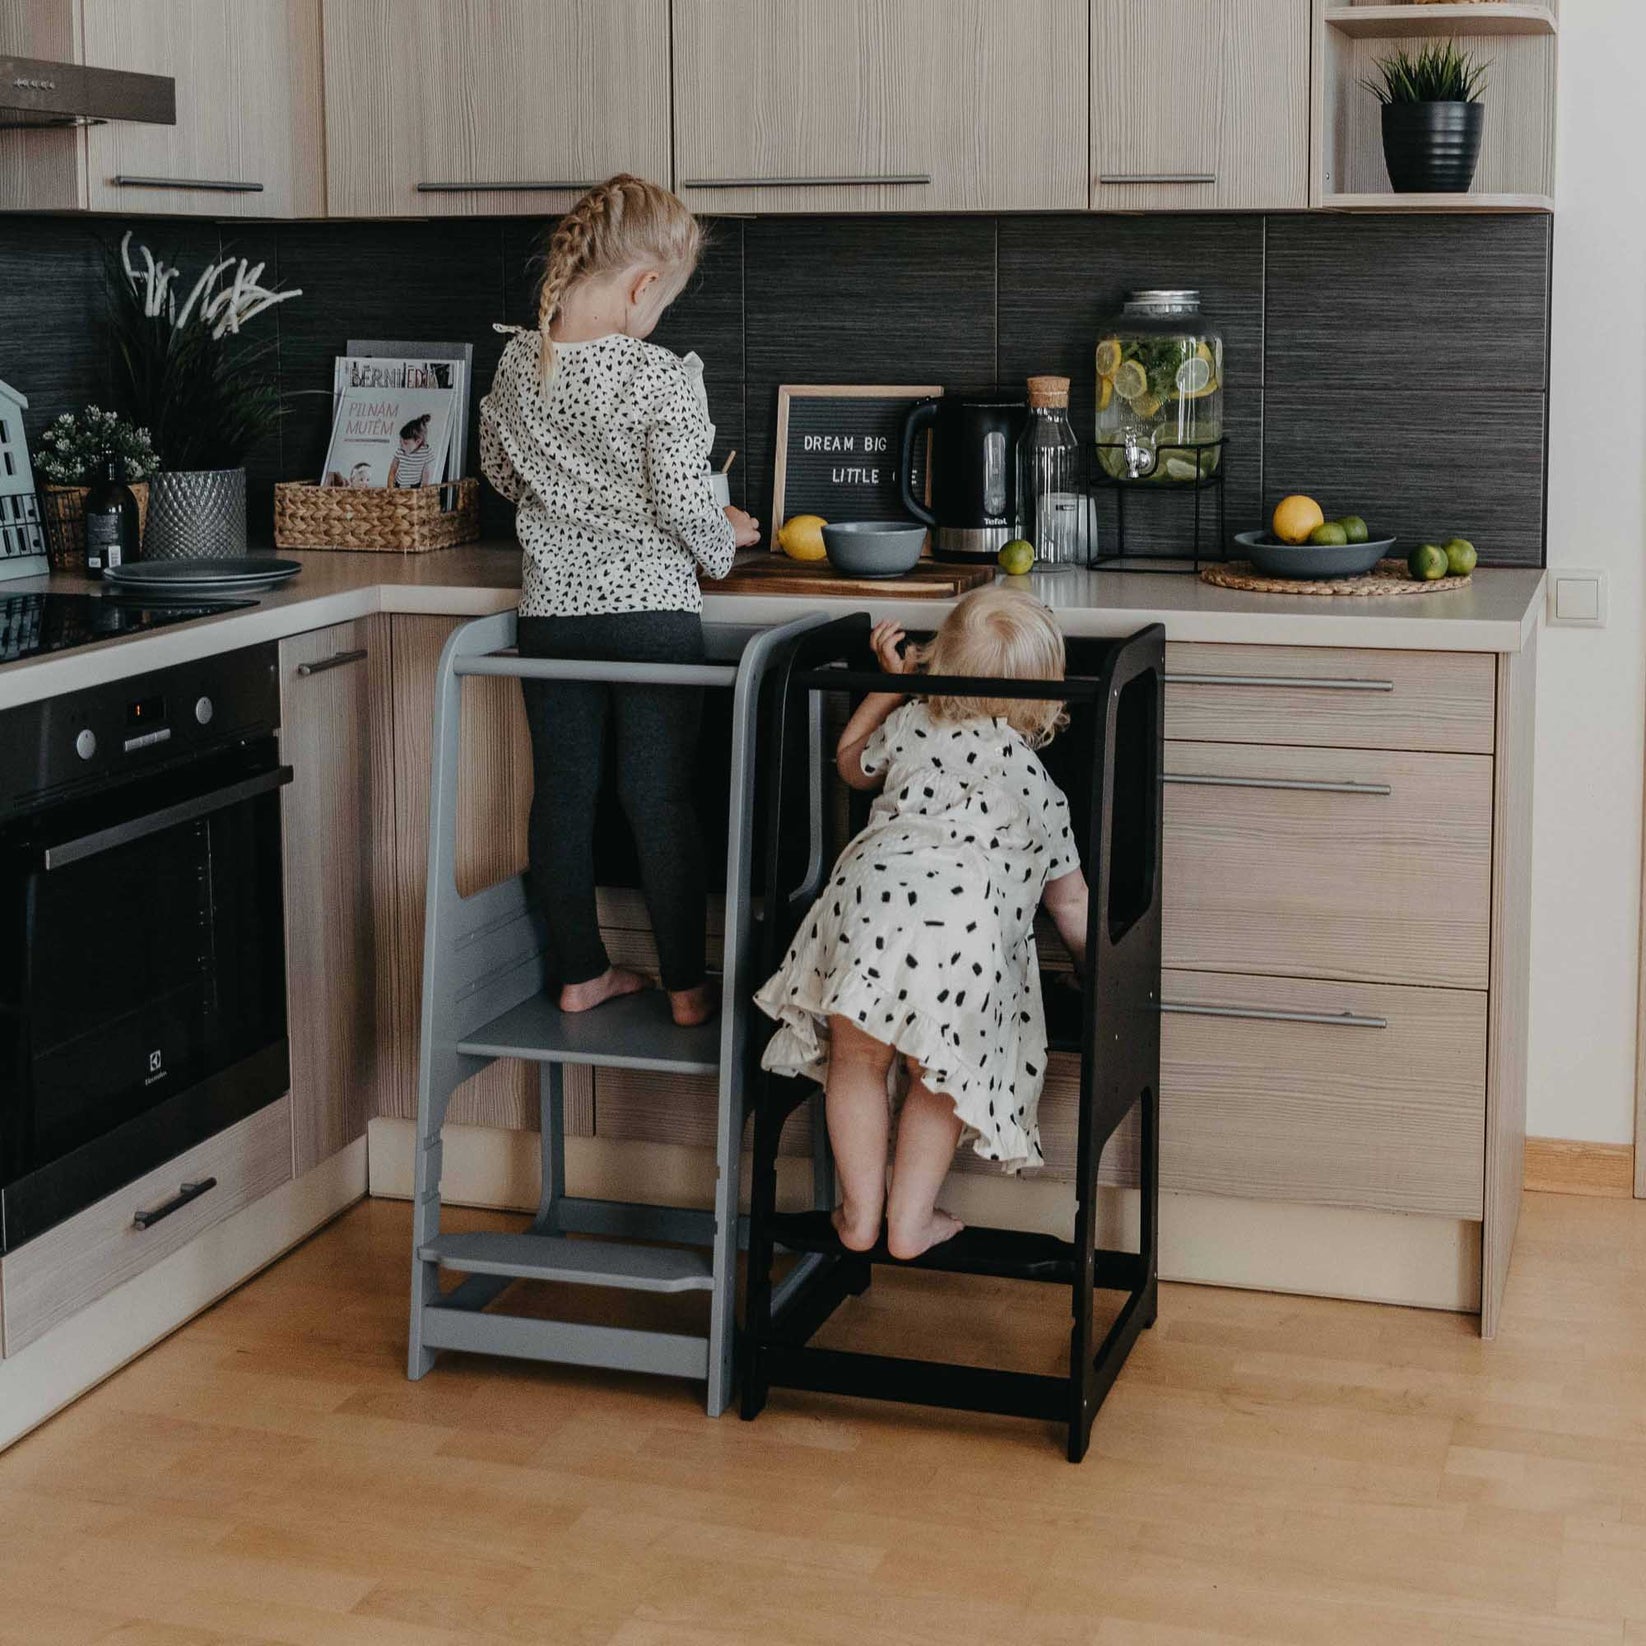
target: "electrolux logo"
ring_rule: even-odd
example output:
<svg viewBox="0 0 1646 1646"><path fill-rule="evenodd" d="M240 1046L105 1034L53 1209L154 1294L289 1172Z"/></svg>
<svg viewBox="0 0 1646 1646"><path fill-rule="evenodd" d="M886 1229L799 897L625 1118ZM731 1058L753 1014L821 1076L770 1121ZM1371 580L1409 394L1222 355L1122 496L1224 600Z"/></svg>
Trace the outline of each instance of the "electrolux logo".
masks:
<svg viewBox="0 0 1646 1646"><path fill-rule="evenodd" d="M167 1077L167 1072L164 1067L164 1057L163 1050L158 1048L150 1051L147 1058L148 1072L144 1084L146 1088Z"/></svg>

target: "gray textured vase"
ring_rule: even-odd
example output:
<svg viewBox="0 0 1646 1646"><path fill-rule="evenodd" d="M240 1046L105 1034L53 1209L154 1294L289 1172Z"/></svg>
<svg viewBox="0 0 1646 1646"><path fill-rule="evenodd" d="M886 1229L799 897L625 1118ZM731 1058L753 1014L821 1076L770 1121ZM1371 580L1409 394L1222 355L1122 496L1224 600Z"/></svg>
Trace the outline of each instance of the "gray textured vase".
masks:
<svg viewBox="0 0 1646 1646"><path fill-rule="evenodd" d="M149 508L143 546L144 560L215 559L247 555L246 472L243 468L200 471L158 472L150 481Z"/></svg>

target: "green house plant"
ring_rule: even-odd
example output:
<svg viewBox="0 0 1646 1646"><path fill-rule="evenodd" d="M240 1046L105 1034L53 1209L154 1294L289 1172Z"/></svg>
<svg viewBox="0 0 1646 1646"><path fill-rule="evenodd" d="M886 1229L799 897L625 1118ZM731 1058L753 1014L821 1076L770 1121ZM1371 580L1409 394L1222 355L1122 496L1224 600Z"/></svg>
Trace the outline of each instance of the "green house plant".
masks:
<svg viewBox="0 0 1646 1646"><path fill-rule="evenodd" d="M147 513L149 482L159 463L148 429L94 405L77 412L62 412L41 434L33 463L41 482L41 500L51 564L59 570L80 570L84 563L85 503L90 483L102 478L111 459L119 463L122 477L137 500L140 527Z"/></svg>
<svg viewBox="0 0 1646 1646"><path fill-rule="evenodd" d="M264 264L249 266L245 259L224 259L208 266L184 294L180 270L163 264L145 247L133 247L129 231L110 260L111 332L116 405L150 430L166 464L152 479L143 553L149 559L233 557L246 553L246 454L280 421L281 400L273 369L274 344L242 342L240 332L249 321L302 293L263 286Z"/></svg>
<svg viewBox="0 0 1646 1646"><path fill-rule="evenodd" d="M1472 182L1480 152L1485 110L1480 98L1489 65L1447 39L1426 44L1414 54L1403 47L1377 62L1377 76L1361 82L1381 103L1382 141L1391 186L1397 192L1467 192Z"/></svg>

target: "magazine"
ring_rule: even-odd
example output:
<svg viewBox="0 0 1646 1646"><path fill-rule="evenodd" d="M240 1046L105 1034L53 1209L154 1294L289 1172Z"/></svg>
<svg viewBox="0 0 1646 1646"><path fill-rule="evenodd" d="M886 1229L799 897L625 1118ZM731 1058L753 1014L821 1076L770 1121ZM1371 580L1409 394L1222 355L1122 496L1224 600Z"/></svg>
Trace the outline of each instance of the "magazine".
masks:
<svg viewBox="0 0 1646 1646"><path fill-rule="evenodd" d="M405 382L381 385L399 387L452 386L457 396L446 474L450 480L466 475L470 390L473 362L472 342L436 342L378 339L350 339L344 359L373 361L377 370L401 362L409 371ZM449 384L440 374L449 368L452 373ZM428 379L427 384L414 380L413 372Z"/></svg>
<svg viewBox="0 0 1646 1646"><path fill-rule="evenodd" d="M334 426L321 481L323 486L361 488L401 488L439 483L444 478L456 402L455 388L358 387L344 389L338 396Z"/></svg>

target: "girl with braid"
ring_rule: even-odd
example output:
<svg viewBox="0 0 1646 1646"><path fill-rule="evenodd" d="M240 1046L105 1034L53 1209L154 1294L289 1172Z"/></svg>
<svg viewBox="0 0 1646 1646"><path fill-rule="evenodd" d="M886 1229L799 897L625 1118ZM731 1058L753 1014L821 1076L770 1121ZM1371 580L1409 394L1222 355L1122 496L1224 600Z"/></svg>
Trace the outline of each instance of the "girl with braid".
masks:
<svg viewBox="0 0 1646 1646"><path fill-rule="evenodd" d="M702 247L700 226L677 196L643 179L621 174L588 191L555 227L548 241L536 331L516 331L481 407L481 458L486 477L517 509L517 529L524 553L518 648L523 656L690 664L704 661L698 574L725 576L736 548L757 542L759 524L740 510L714 504L707 462L713 438L698 362L645 341L694 270ZM706 901L702 845L691 792L702 703L700 689L578 682L522 681L536 776L529 832L529 885L546 921L561 1010L575 1013L648 986L645 977L611 965L599 934L595 900L593 836L607 721L615 733L617 792L636 840L645 896L673 1017L680 1024L702 1023L718 1008L704 969Z"/></svg>

